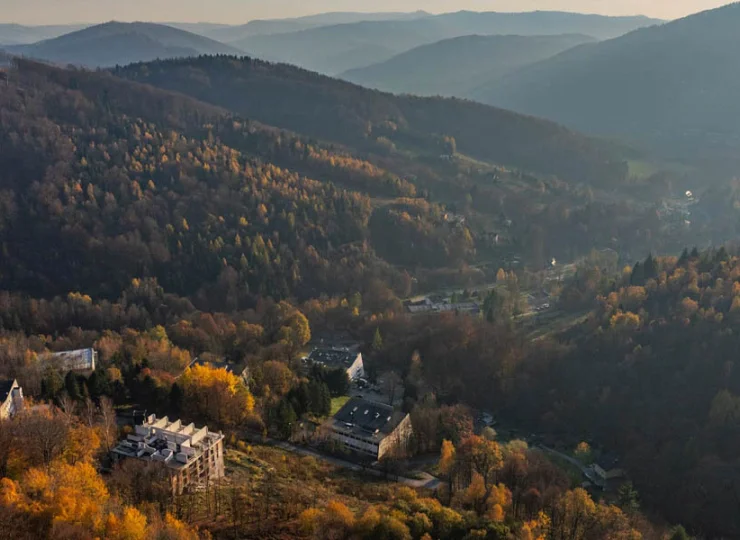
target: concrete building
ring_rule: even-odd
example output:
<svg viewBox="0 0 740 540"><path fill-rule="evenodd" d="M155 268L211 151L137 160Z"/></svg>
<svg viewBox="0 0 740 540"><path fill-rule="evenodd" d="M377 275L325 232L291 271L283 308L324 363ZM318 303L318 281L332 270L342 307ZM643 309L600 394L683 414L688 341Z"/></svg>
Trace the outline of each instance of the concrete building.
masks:
<svg viewBox="0 0 740 540"><path fill-rule="evenodd" d="M412 427L409 415L395 410L390 406L358 398L352 398L342 407L330 421L331 438L350 451L379 460L385 457L402 457L407 455L408 444L412 434Z"/></svg>
<svg viewBox="0 0 740 540"><path fill-rule="evenodd" d="M95 371L98 357L98 352L91 348L83 349L59 352L48 355L48 361L54 367L64 371Z"/></svg>
<svg viewBox="0 0 740 540"><path fill-rule="evenodd" d="M326 348L317 348L312 351L308 358L310 363L321 365L329 369L345 369L351 381L365 376L364 365L361 352L353 352L349 347L328 347Z"/></svg>
<svg viewBox="0 0 740 540"><path fill-rule="evenodd" d="M114 459L132 458L160 463L170 471L173 493L179 494L188 488L203 485L208 481L224 476L223 434L209 431L207 427L196 428L194 424L183 425L180 420L170 421L168 417L158 418L151 414L142 424L135 427L135 432L120 442L112 451Z"/></svg>
<svg viewBox="0 0 740 540"><path fill-rule="evenodd" d="M16 380L0 380L0 420L9 419L22 410L24 406L24 401L22 389Z"/></svg>

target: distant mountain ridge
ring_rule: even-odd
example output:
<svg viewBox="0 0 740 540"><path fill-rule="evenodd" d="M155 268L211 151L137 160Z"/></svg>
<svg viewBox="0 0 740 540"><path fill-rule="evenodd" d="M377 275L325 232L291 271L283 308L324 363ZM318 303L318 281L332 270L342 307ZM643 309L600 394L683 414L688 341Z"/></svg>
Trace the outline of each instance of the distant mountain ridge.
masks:
<svg viewBox="0 0 740 540"><path fill-rule="evenodd" d="M736 3L659 26L642 29L612 40L580 46L538 63L474 91L470 97L483 102L554 120L583 131L627 137L650 143L671 157L684 157L692 155L708 162L740 155L740 99L740 75L737 52L740 48L740 4Z"/></svg>
<svg viewBox="0 0 740 540"><path fill-rule="evenodd" d="M344 79L368 87L396 93L406 93L424 96L437 95L455 97L466 97L473 89L498 79L515 70L544 59L581 44L595 42L594 38L581 35L541 36L483 36L475 35L455 38L421 46L396 56L385 62L363 68L347 71L339 76Z"/></svg>
<svg viewBox="0 0 740 540"><path fill-rule="evenodd" d="M332 75L386 61L396 55L419 46L466 35L550 35L573 34L589 35L597 39L612 38L642 27L663 22L645 17L611 17L558 12L501 13L493 12L477 13L465 11L406 20L370 21L332 25L276 35L249 36L229 43L251 55L271 61L290 63L309 69Z"/></svg>
<svg viewBox="0 0 740 540"><path fill-rule="evenodd" d="M84 24L54 25L29 26L11 23L12 24L0 24L0 45L18 45L34 43L46 39L50 39L88 27L89 25Z"/></svg>
<svg viewBox="0 0 740 540"><path fill-rule="evenodd" d="M7 52L60 64L71 64L89 67L106 67L164 58L195 56L206 54L239 54L237 49L202 36L165 25L139 22L131 23L110 22L84 29L55 38L28 45L6 47Z"/></svg>
<svg viewBox="0 0 740 540"><path fill-rule="evenodd" d="M274 19L257 19L242 25L219 29L206 33L207 36L224 42L231 42L251 36L289 33L304 30L325 26L354 23L365 21L382 21L405 20L427 17L432 15L424 11L408 12L378 12L374 13L350 12L331 12L294 18Z"/></svg>

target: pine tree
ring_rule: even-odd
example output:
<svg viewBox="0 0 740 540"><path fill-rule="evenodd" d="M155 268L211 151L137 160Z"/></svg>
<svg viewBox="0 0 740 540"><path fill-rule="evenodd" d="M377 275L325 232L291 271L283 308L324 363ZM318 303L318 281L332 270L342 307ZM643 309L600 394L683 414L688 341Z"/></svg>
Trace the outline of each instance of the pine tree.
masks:
<svg viewBox="0 0 740 540"><path fill-rule="evenodd" d="M378 352L382 350L383 346L383 341L381 333L379 327L376 327L372 344L372 348L374 352Z"/></svg>

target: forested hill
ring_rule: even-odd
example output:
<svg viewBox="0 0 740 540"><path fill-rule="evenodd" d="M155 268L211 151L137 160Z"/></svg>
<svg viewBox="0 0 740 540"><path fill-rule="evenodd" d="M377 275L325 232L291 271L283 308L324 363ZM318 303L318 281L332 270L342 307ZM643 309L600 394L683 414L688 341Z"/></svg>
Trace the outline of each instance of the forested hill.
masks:
<svg viewBox="0 0 740 540"><path fill-rule="evenodd" d="M449 96L464 97L469 95L472 90L496 80L518 69L584 43L594 42L593 38L583 35L565 34L556 36L480 35L464 36L421 46L398 55L384 62L344 72L340 78L368 87L396 93L407 93L422 96Z"/></svg>
<svg viewBox="0 0 740 540"><path fill-rule="evenodd" d="M584 136L553 123L462 100L397 96L367 89L287 65L273 64L251 59L220 56L136 64L113 70L116 75L187 94L265 123L367 151L405 152L440 155L440 138L454 137L459 152L482 160L558 176L564 179L604 185L619 183L626 177L627 170L622 149L606 142Z"/></svg>
<svg viewBox="0 0 740 540"><path fill-rule="evenodd" d="M51 39L31 44L8 47L9 52L27 57L63 64L71 64L89 67L105 67L163 58L196 56L202 54L238 54L238 50L232 47L199 35L166 25L140 22L124 23L114 21L82 29Z"/></svg>
<svg viewBox="0 0 740 540"><path fill-rule="evenodd" d="M545 117L588 132L632 137L636 140L647 141L671 157L700 159L705 163L715 165L720 159L732 161L729 176L736 174L739 129L736 119L740 113L737 97L740 87L737 65L737 52L740 45L740 4L734 3L721 8L700 13L659 26L642 29L609 41L581 46L519 71L504 79L483 86L471 94L474 99L529 114Z"/></svg>
<svg viewBox="0 0 740 540"><path fill-rule="evenodd" d="M419 264L453 264L464 259L473 245L467 229L452 229L443 222L440 208L420 199L404 198L376 213L366 192L414 197L415 188L386 171L348 155L239 118L192 99L99 73L60 69L22 60L0 89L0 228L3 238L3 255L0 265L0 287L42 296L78 291L111 297L118 294L136 277L156 277L164 288L220 309L249 305L257 295L304 298L349 291L364 291L378 280L407 295L408 275L392 268L374 253L376 244L390 260L414 260ZM383 234L392 229L395 241L389 245Z"/></svg>

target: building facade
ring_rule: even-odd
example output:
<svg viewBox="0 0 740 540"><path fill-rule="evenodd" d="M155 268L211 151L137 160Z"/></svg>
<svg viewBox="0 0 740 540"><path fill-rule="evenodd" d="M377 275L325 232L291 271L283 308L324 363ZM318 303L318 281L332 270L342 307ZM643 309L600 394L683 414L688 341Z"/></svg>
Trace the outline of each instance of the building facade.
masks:
<svg viewBox="0 0 740 540"><path fill-rule="evenodd" d="M62 371L79 371L83 372L92 371L96 369L98 354L96 350L90 348L52 353L48 355L48 361L51 366Z"/></svg>
<svg viewBox="0 0 740 540"><path fill-rule="evenodd" d="M346 370L348 377L352 380L363 378L365 374L363 358L361 353L350 349L346 347L328 347L314 349L308 357L311 363L323 366L329 369L342 369Z"/></svg>
<svg viewBox="0 0 740 540"><path fill-rule="evenodd" d="M224 434L209 431L207 427L196 428L194 424L183 425L180 420L170 421L168 417L158 418L151 414L142 424L135 427L135 432L120 442L112 451L114 459L137 459L161 463L170 473L173 493L179 494L190 488L205 485L210 481L224 476Z"/></svg>
<svg viewBox="0 0 740 540"><path fill-rule="evenodd" d="M16 380L0 380L0 420L9 419L22 410L24 405L24 401L22 389Z"/></svg>
<svg viewBox="0 0 740 540"><path fill-rule="evenodd" d="M386 458L405 457L408 453L408 446L413 432L409 415L395 410L387 405L358 398L352 398L343 406L329 422L331 439L348 451L379 460Z"/></svg>

